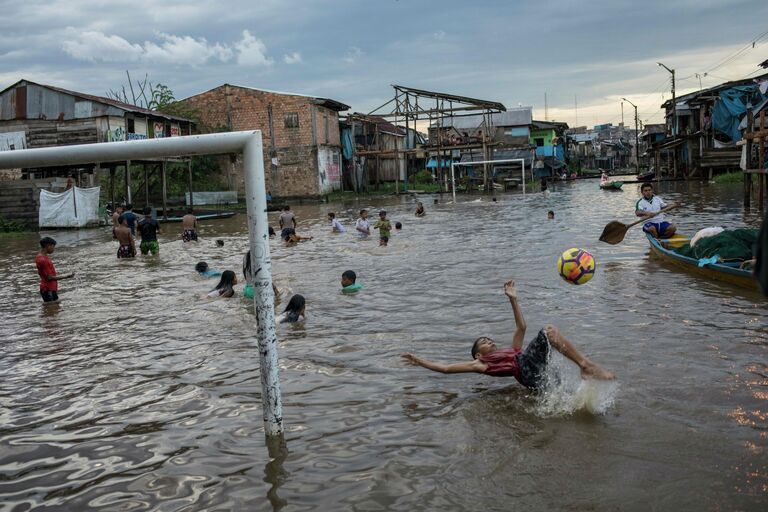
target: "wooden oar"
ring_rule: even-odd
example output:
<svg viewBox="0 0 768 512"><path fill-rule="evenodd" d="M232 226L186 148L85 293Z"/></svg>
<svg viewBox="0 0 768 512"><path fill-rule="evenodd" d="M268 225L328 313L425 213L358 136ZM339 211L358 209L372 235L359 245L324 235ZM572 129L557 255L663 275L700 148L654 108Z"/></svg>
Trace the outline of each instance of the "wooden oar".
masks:
<svg viewBox="0 0 768 512"><path fill-rule="evenodd" d="M645 217L632 223L627 225L617 221L612 221L606 225L599 240L614 245L620 243L624 238L627 230L631 227L641 223L648 222L650 218ZM656 212L656 215L670 211L681 206L680 204L674 204Z"/></svg>

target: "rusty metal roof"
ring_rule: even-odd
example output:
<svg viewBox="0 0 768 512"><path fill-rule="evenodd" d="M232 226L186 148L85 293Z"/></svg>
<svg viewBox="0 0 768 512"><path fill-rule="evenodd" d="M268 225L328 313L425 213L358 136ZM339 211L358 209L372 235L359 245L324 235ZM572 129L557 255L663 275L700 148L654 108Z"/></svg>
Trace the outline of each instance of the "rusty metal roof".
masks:
<svg viewBox="0 0 768 512"><path fill-rule="evenodd" d="M25 79L21 79L12 85L0 91L0 95L11 89L16 88L19 84L24 83L32 84L75 97L108 105L124 110L128 112L140 113L151 116L164 118L170 120L189 122L193 122L192 120L177 116L124 103L110 98L83 93L69 90L59 87L46 84L42 84Z"/></svg>

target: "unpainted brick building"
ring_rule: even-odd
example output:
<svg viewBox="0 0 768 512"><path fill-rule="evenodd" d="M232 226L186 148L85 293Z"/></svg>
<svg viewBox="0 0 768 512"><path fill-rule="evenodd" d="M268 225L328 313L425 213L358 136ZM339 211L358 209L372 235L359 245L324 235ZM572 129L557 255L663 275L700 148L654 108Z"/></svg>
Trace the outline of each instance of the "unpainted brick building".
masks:
<svg viewBox="0 0 768 512"><path fill-rule="evenodd" d="M226 84L207 91L180 101L198 113L201 131L211 132L249 130L257 129L262 131L264 152L264 161L267 189L275 197L304 197L319 196L342 187L341 167L341 149L338 112L350 109L347 105L334 100L298 94L277 92ZM221 158L221 167L226 170L231 188L237 190L240 195L244 194L244 177L242 159Z"/></svg>

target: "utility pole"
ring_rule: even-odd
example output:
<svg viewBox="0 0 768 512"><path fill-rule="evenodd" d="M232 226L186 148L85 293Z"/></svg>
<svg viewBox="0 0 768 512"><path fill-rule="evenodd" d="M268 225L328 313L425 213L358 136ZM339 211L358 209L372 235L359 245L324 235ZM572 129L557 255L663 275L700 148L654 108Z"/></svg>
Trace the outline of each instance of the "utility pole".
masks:
<svg viewBox="0 0 768 512"><path fill-rule="evenodd" d="M658 65L664 68L671 73L671 87L673 115L672 134L673 136L677 135L677 123L676 108L675 85L675 70L670 68L663 64L659 62L657 62Z"/></svg>
<svg viewBox="0 0 768 512"><path fill-rule="evenodd" d="M544 101L544 106L545 114L544 119L545 121L549 121L548 111L547 94L545 91L544 96L545 96Z"/></svg>
<svg viewBox="0 0 768 512"><path fill-rule="evenodd" d="M637 106L633 103L625 98L622 98L622 100L627 102L634 107L635 113L635 143L636 165L636 170L638 175L640 174L639 167L639 143L638 120L638 113Z"/></svg>
<svg viewBox="0 0 768 512"><path fill-rule="evenodd" d="M623 100L621 103L621 119L622 127L624 127L624 115L623 104Z"/></svg>

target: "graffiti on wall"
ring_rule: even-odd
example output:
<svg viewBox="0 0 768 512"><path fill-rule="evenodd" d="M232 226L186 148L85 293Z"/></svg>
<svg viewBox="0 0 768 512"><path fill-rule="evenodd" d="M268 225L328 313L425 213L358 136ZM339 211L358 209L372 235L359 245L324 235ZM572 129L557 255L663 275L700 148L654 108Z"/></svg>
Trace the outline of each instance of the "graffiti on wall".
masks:
<svg viewBox="0 0 768 512"><path fill-rule="evenodd" d="M170 131L171 138L172 137L176 137L180 135L180 131L178 126L171 126Z"/></svg>
<svg viewBox="0 0 768 512"><path fill-rule="evenodd" d="M123 127L117 127L113 130L109 130L107 133L107 142L113 142L126 140L126 136L125 131Z"/></svg>
<svg viewBox="0 0 768 512"><path fill-rule="evenodd" d="M144 134L132 133L128 133L127 136L127 140L143 140L149 138Z"/></svg>
<svg viewBox="0 0 768 512"><path fill-rule="evenodd" d="M164 138L165 136L165 128L164 123L160 122L156 122L153 124L153 128L154 138Z"/></svg>
<svg viewBox="0 0 768 512"><path fill-rule="evenodd" d="M340 154L338 148L320 148L318 151L318 167L320 192L325 193L332 190L337 190L341 188L341 175Z"/></svg>

